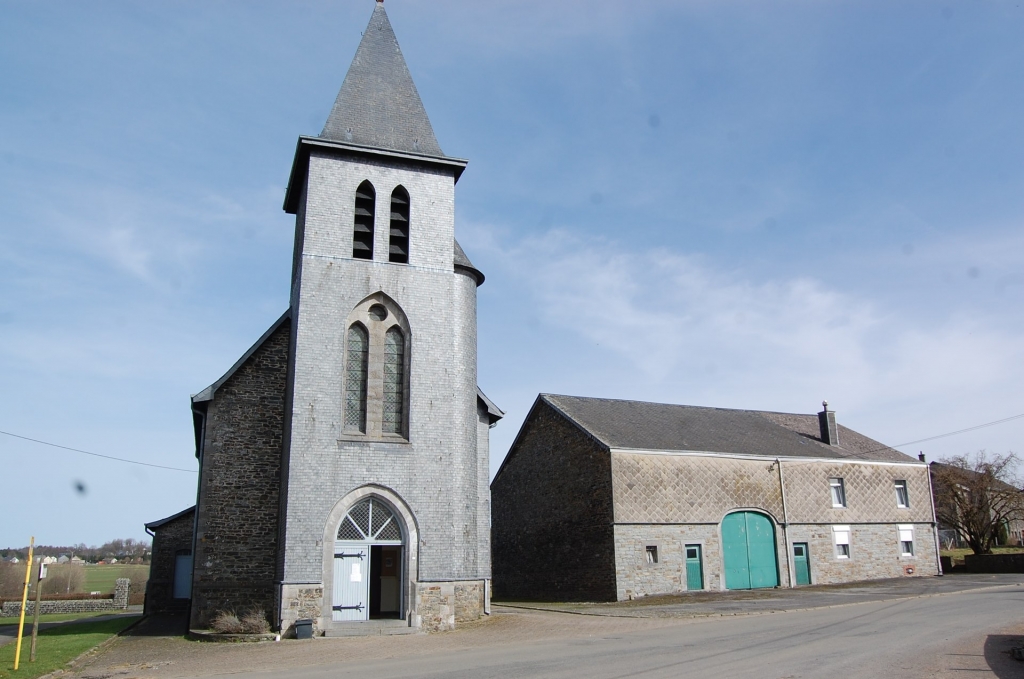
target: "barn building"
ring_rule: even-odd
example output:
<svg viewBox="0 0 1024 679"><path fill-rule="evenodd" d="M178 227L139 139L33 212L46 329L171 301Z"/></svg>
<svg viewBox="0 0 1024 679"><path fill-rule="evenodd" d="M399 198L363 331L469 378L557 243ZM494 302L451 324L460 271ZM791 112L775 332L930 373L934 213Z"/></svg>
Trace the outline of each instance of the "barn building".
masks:
<svg viewBox="0 0 1024 679"><path fill-rule="evenodd" d="M619 600L680 591L782 587L940 574L928 465L838 424L828 405L816 415L736 410L542 394L537 398L492 485L494 597L502 599Z"/></svg>
<svg viewBox="0 0 1024 679"><path fill-rule="evenodd" d="M484 279L455 240L455 185L468 162L442 153L383 6L378 1L321 135L299 138L284 203L285 211L296 216L290 306L221 378L192 398L199 477L192 549L190 625L202 629L218 611L265 610L272 624L288 633L297 619L313 619L316 632L341 635L447 629L485 613L490 579L489 429L503 414L477 387L476 294Z"/></svg>

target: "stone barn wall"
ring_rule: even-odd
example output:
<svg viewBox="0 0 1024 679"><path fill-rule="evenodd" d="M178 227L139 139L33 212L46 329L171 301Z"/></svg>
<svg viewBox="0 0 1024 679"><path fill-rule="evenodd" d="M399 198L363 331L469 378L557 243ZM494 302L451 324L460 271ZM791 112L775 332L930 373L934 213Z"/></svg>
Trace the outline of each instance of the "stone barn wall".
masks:
<svg viewBox="0 0 1024 679"><path fill-rule="evenodd" d="M188 599L174 599L173 591L176 558L178 554L191 553L195 514L194 508L153 529L153 549L149 580L147 581L144 611L146 615L165 613L184 613L188 606Z"/></svg>
<svg viewBox="0 0 1024 679"><path fill-rule="evenodd" d="M612 520L612 478L610 456L607 449L544 402L539 399L491 487L492 519L492 553L494 599L547 600L614 600L616 596L614 542Z"/></svg>

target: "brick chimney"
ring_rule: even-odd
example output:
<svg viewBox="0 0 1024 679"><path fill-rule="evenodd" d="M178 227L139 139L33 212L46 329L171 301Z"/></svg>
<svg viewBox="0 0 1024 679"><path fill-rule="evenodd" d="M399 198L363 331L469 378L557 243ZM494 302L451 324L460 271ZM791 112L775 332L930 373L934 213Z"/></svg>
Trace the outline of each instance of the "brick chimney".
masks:
<svg viewBox="0 0 1024 679"><path fill-rule="evenodd" d="M826 444L838 446L839 442L837 425L834 411L829 411L827 401L822 401L823 411L818 413L819 425L821 441Z"/></svg>

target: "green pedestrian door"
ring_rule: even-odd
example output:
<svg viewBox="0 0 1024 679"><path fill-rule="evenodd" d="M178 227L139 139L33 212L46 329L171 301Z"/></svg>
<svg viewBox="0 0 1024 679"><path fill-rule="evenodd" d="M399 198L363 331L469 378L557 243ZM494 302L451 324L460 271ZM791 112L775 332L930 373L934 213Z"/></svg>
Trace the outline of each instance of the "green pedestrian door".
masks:
<svg viewBox="0 0 1024 679"><path fill-rule="evenodd" d="M686 561L686 590L704 590L701 548L701 545L685 545Z"/></svg>
<svg viewBox="0 0 1024 679"><path fill-rule="evenodd" d="M794 567L797 585L810 585L810 577L808 557L808 547L807 543L794 543L793 547L794 551Z"/></svg>
<svg viewBox="0 0 1024 679"><path fill-rule="evenodd" d="M755 512L736 512L726 516L722 523L722 534L725 569L725 583L727 589L748 589L779 586L774 527L771 520L763 514Z"/></svg>

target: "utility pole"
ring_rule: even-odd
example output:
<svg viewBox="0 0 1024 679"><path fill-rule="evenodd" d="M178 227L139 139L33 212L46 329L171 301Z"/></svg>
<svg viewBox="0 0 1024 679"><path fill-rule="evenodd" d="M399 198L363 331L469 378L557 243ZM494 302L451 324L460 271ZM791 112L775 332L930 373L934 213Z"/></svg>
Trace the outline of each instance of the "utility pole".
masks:
<svg viewBox="0 0 1024 679"><path fill-rule="evenodd" d="M32 635L30 649L30 662L35 662L36 656L36 650L41 601L41 596L42 580L46 577L47 573L46 565L41 558L37 572Z"/></svg>
<svg viewBox="0 0 1024 679"><path fill-rule="evenodd" d="M15 658L13 670L17 671L19 667L25 617L29 584L30 583L34 552L34 536L31 536L29 551L27 562L20 615Z"/></svg>

